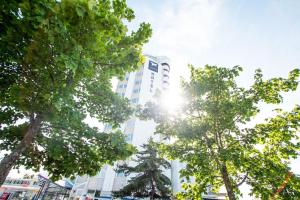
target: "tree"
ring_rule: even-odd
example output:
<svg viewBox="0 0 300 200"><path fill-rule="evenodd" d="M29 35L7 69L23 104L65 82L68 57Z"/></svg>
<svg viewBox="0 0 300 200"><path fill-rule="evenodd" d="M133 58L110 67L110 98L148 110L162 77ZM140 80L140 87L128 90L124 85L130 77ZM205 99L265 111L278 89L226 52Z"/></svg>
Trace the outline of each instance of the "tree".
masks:
<svg viewBox="0 0 300 200"><path fill-rule="evenodd" d="M125 20L130 21L134 18L133 10L127 7L125 0L105 0L101 1L91 0L12 0L10 1L1 1L0 34L0 82L1 86L0 105L0 149L8 152L0 162L0 186L12 167L21 165L38 170L42 165L55 180L63 176L68 177L75 174L95 174L104 163L111 163L116 160L123 159L132 154L133 148L125 142L124 137L118 131L114 131L110 134L102 133L95 128L89 127L84 121L88 115L97 118L100 122L112 124L113 128L118 127L132 112L128 101L121 98L112 92L111 77L123 77L126 72L134 70L143 62L142 46L152 34L149 24L142 23L137 31L128 34L127 28L124 24Z"/></svg>
<svg viewBox="0 0 300 200"><path fill-rule="evenodd" d="M120 191L114 192L114 196L119 197L131 196L138 197L150 197L151 200L157 198L170 198L170 191L169 187L171 183L170 179L164 174L162 169L170 169L170 163L164 159L158 156L158 151L155 144L151 138L148 144L141 145L144 150L138 153L136 161L137 165L133 167L126 165L128 164L119 165L117 171L118 173L122 172L127 176L132 175L136 175L130 179L128 184L123 188Z"/></svg>
<svg viewBox="0 0 300 200"><path fill-rule="evenodd" d="M290 161L299 155L300 144L298 135L300 122L300 106L298 105L291 111L287 113L277 108L277 115L253 126L249 122L260 112L259 105L263 103L276 105L282 103L283 99L280 92L296 91L300 69L292 70L287 78L273 78L265 81L260 70L256 70L254 78L254 84L248 89L236 85L235 79L243 69L239 65L230 69L207 65L203 68L195 68L191 65L191 79L182 83L183 94L185 101L180 111L175 115L171 115L152 102L141 112L141 116L154 119L158 123L157 132L176 141L172 145L163 144L162 149L170 158L177 159L186 164L186 168L181 171L181 175L187 178L194 177L195 181L186 182L183 186L184 190L177 198L184 199L201 199L201 194L205 193L209 184L217 192L221 185L225 186L229 200L238 199L241 195L239 188L243 183L247 183L251 188L251 195L264 200L277 195L277 199L300 199L300 185L299 178L293 174L286 182L290 169L289 165ZM280 193L280 189L284 188Z"/></svg>

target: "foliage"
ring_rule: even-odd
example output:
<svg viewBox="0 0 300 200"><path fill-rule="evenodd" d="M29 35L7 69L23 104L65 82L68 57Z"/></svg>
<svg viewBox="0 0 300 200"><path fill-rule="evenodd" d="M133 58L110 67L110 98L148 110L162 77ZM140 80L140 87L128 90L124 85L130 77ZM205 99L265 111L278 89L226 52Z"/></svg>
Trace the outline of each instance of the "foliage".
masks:
<svg viewBox="0 0 300 200"><path fill-rule="evenodd" d="M1 10L0 21L0 83L1 87L0 104L0 149L13 152L16 157L5 157L6 161L2 160L1 169L7 169L4 164L17 166L22 165L37 170L42 166L56 179L62 176L70 176L74 174L95 174L104 163L111 163L116 160L123 159L132 154L133 148L125 142L123 135L117 131L110 134L102 133L95 128L89 127L85 122L86 116L96 117L100 122L112 124L113 128L117 128L132 112L128 101L119 97L112 92L111 77L123 77L126 72L134 70L143 62L142 46L152 34L149 24L142 23L138 30L129 34L127 28L124 24L126 20L130 22L134 17L133 10L127 7L125 0L105 0L101 1L91 0L14 0L6 1L2 0L0 6Z"/></svg>
<svg viewBox="0 0 300 200"><path fill-rule="evenodd" d="M265 81L260 70L255 70L254 83L249 89L237 86L235 79L243 69L239 65L231 69L207 65L203 68L195 68L191 65L191 81L182 81L182 88L185 101L179 112L172 116L152 102L140 113L143 118L153 118L158 124L156 132L174 140L174 144L168 145L162 143L162 151L172 159L177 159L186 164L186 168L181 171L181 175L188 179L193 176L196 182L188 181L183 185L184 191L178 195L178 199L201 199L201 194L206 193L206 188L211 184L216 193L222 185L226 188L229 199L237 199L242 195L239 186L245 183L251 186L251 195L264 200L270 199L281 186L290 170L289 162L298 156L300 148L299 135L300 115L300 106L296 105L292 111L286 112L276 108L277 115L253 126L250 123L260 111L259 106L263 103L276 105L282 103L283 99L280 92L296 91L300 69L292 70L287 78L273 78ZM279 194L277 199L300 199L300 184L299 179L293 174L284 189Z"/></svg>
<svg viewBox="0 0 300 200"><path fill-rule="evenodd" d="M159 198L166 198L168 199L170 195L170 191L169 187L171 183L170 179L164 174L162 169L170 169L170 163L164 159L159 157L156 145L151 138L148 144L145 144L142 146L144 150L139 152L136 156L138 158L135 161L136 166L132 167L127 164L119 165L117 171L118 172L125 173L126 176L133 175L128 184L123 188L120 191L114 192L114 196L119 197L131 196L138 197L150 197L150 199Z"/></svg>

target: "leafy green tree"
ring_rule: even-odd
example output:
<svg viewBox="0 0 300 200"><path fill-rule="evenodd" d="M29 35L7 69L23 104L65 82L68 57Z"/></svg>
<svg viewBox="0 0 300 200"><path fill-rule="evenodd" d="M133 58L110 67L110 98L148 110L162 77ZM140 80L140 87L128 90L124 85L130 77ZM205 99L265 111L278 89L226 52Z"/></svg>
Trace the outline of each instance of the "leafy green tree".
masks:
<svg viewBox="0 0 300 200"><path fill-rule="evenodd" d="M114 196L119 197L131 196L138 197L150 197L151 200L157 198L164 198L168 199L170 196L170 189L171 181L167 176L163 174L163 169L170 169L170 163L164 159L158 156L158 153L156 145L151 138L148 144L142 145L143 151L138 152L136 161L134 160L137 164L133 167L126 165L128 164L119 165L117 171L118 173L123 172L126 176L133 175L128 184L123 188L120 191L114 192Z"/></svg>
<svg viewBox="0 0 300 200"><path fill-rule="evenodd" d="M147 41L151 34L151 29L148 24L142 23L137 31L129 33L124 21L131 21L134 17L134 13L126 4L125 0L13 0L7 1L1 0L0 7L0 91L0 149L8 152L0 162L0 186L12 167L22 165L37 170L42 166L56 179L62 176L68 177L74 174L95 174L104 163L110 163L116 160L123 159L133 153L133 148L126 143L122 135L116 131L111 134L102 133L95 128L89 127L84 121L88 115L97 118L100 122L112 124L115 129L132 113L129 103L112 92L111 77L123 77L126 72L134 70L143 62L142 45Z"/></svg>
<svg viewBox="0 0 300 200"><path fill-rule="evenodd" d="M295 91L299 82L298 79L300 70L296 69L290 72L288 78L273 78L265 81L260 70L256 70L254 77L254 84L248 89L237 86L235 79L243 69L239 65L230 69L207 65L203 68L195 68L191 65L191 79L182 83L183 94L185 101L179 112L172 116L157 105L150 103L141 113L142 117L153 118L158 123L157 132L175 140L174 144L168 145L162 145L162 149L170 158L177 159L186 164L186 168L181 171L181 175L187 178L194 177L196 182L188 181L183 185L184 191L178 195L178 199L201 199L201 194L205 193L209 184L217 192L221 186L225 186L229 200L238 199L241 195L239 188L243 183L247 183L251 188L251 195L263 200L267 200L275 196L279 199L300 199L300 181L295 175L291 176L281 192L279 192L291 170L289 166L290 161L298 156L300 147L299 136L300 118L300 105L295 106L292 111L287 112L277 109L277 115L266 120L262 123L251 126L251 120L260 112L259 105L263 103L276 105L283 102L281 92Z"/></svg>

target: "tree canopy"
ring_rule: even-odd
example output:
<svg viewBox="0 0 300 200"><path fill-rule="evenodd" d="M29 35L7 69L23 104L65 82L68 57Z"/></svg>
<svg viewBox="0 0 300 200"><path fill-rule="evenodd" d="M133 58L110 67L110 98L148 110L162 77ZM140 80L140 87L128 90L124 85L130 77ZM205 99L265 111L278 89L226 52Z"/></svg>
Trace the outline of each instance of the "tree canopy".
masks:
<svg viewBox="0 0 300 200"><path fill-rule="evenodd" d="M275 108L277 115L254 125L249 124L260 111L259 103L273 104L276 108L283 101L282 92L295 91L299 82L298 78L300 70L296 69L290 72L288 78L272 78L264 81L261 70L256 70L253 85L249 88L239 87L234 79L242 72L242 67L225 68L207 65L202 68L195 68L191 66L191 81L182 81L183 96L185 100L179 112L172 116L154 103L150 103L140 114L146 118L153 118L158 124L156 132L176 141L172 144L161 144L162 151L172 159L178 159L187 165L180 174L188 180L183 185L183 192L177 195L179 199L202 199L201 195L205 193L208 186L212 186L213 190L218 193L220 186L225 186L228 196L230 200L238 199L241 195L240 186L245 183L251 187L250 195L260 199L267 200L272 198L281 199L300 199L300 180L295 174L291 174L289 164L291 160L299 156L300 144L299 138L300 116L300 106L296 105L290 112ZM194 177L192 182L189 177Z"/></svg>
<svg viewBox="0 0 300 200"><path fill-rule="evenodd" d="M163 174L163 170L170 169L170 163L163 158L159 157L157 148L155 144L151 138L148 144L141 145L144 150L139 152L136 156L134 167L130 166L127 164L119 165L117 171L119 173L125 173L126 176L132 176L129 181L127 185L119 191L114 192L114 196L119 197L133 196L136 197L150 197L150 199L161 198L167 199L170 198L171 191L170 190L171 181L167 176Z"/></svg>
<svg viewBox="0 0 300 200"><path fill-rule="evenodd" d="M117 131L110 134L103 133L97 129L89 127L84 121L88 115L96 118L101 122L110 124L115 128L129 116L132 112L128 101L117 96L112 90L111 77L123 77L126 72L134 70L143 63L142 45L146 43L151 34L150 24L142 23L136 31L129 33L124 21L130 22L134 17L134 11L127 7L125 0L105 0L101 1L91 0L16 0L6 1L2 0L0 6L0 83L1 87L0 104L0 150L9 151L1 161L0 168L0 186L13 166L23 165L38 170L42 165L54 179L75 174L95 174L104 163L109 163L127 157L133 152L133 148L126 143L122 135Z"/></svg>

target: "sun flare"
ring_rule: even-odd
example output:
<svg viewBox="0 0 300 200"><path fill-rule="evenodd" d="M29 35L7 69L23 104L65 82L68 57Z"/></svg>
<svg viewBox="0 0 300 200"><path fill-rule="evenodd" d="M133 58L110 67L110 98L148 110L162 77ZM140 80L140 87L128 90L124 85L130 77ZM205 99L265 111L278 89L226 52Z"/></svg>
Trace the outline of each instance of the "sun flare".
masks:
<svg viewBox="0 0 300 200"><path fill-rule="evenodd" d="M174 112L178 110L181 106L183 102L183 100L178 91L169 91L163 95L162 98L162 105L166 110L170 112Z"/></svg>

